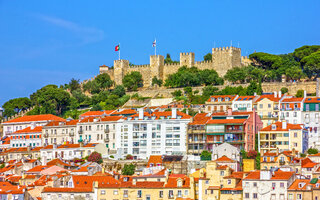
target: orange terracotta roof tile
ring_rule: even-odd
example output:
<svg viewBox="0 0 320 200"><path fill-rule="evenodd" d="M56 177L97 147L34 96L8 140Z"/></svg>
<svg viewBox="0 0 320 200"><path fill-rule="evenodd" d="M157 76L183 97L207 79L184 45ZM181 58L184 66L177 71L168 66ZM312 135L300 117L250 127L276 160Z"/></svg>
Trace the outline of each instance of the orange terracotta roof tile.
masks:
<svg viewBox="0 0 320 200"><path fill-rule="evenodd" d="M39 166L35 166L35 167L27 171L27 173L32 173L39 172L43 171L43 170L48 168L50 166L46 166L40 165Z"/></svg>
<svg viewBox="0 0 320 200"><path fill-rule="evenodd" d="M130 109L125 109L121 111L116 111L111 114L113 115L123 115L136 114L137 112L137 111Z"/></svg>
<svg viewBox="0 0 320 200"><path fill-rule="evenodd" d="M291 124L287 123L287 126L285 130L282 126L282 122L278 122L280 121L276 122L260 130L261 131L288 131L289 129L292 130L299 130L303 129L303 125L299 124ZM276 124L274 125L276 125L276 129L274 130L272 130L272 125Z"/></svg>
<svg viewBox="0 0 320 200"><path fill-rule="evenodd" d="M117 121L121 119L123 117L121 116L108 116L104 117L100 120L103 121Z"/></svg>
<svg viewBox="0 0 320 200"><path fill-rule="evenodd" d="M215 162L237 162L233 160L224 155L224 156L221 157L215 160Z"/></svg>
<svg viewBox="0 0 320 200"><path fill-rule="evenodd" d="M248 119L212 119L208 121L207 124L242 124Z"/></svg>
<svg viewBox="0 0 320 200"><path fill-rule="evenodd" d="M192 122L189 123L189 125L205 125L210 118L211 120L211 117L206 113L199 113L195 115Z"/></svg>
<svg viewBox="0 0 320 200"><path fill-rule="evenodd" d="M57 158L58 159L54 159L48 162L47 165L47 166L58 165L67 166L67 167L72 165L68 164Z"/></svg>
<svg viewBox="0 0 320 200"><path fill-rule="evenodd" d="M305 98L285 98L280 102L300 102Z"/></svg>
<svg viewBox="0 0 320 200"><path fill-rule="evenodd" d="M150 164L153 164L153 166L157 166L157 164L163 165L162 164L162 156L160 155L150 155L150 157L148 161L147 167L150 167Z"/></svg>
<svg viewBox="0 0 320 200"><path fill-rule="evenodd" d="M264 99L265 98L269 99L270 100L276 102L280 102L278 101L282 98L276 97L274 97L274 94L269 94L271 95L260 95L260 97L255 101L258 102Z"/></svg>
<svg viewBox="0 0 320 200"><path fill-rule="evenodd" d="M308 179L297 179L289 186L288 190L306 190L307 185L309 185L310 180Z"/></svg>
<svg viewBox="0 0 320 200"><path fill-rule="evenodd" d="M170 175L168 179L167 184L165 184L165 188L177 188L177 179L181 179L182 181L182 187L180 188L189 188L190 186L190 178L185 176L186 177L173 177Z"/></svg>
<svg viewBox="0 0 320 200"><path fill-rule="evenodd" d="M59 117L51 114L45 114L41 115L28 115L11 120L3 123L5 124L10 123L27 122L45 121L65 121L65 119Z"/></svg>
<svg viewBox="0 0 320 200"><path fill-rule="evenodd" d="M50 187L44 187L44 190L43 188L42 193L57 193L55 192L64 193L84 193L93 192L93 191L92 187L83 187L67 188Z"/></svg>
<svg viewBox="0 0 320 200"><path fill-rule="evenodd" d="M320 98L318 97L309 97L305 98L305 101L303 102L308 103L320 103Z"/></svg>
<svg viewBox="0 0 320 200"><path fill-rule="evenodd" d="M216 168L216 169L221 170L225 170L229 167L226 165L218 165Z"/></svg>
<svg viewBox="0 0 320 200"><path fill-rule="evenodd" d="M236 96L237 95L214 95L210 97L207 101L207 102L218 102L218 98L221 98L224 103L225 101L226 100L224 99L229 98L228 102L231 101L233 101ZM214 97L214 101L213 100Z"/></svg>
<svg viewBox="0 0 320 200"><path fill-rule="evenodd" d="M60 121L55 121L49 122L46 126L46 127L57 126L74 126L80 121L78 120L71 120L69 121L62 122Z"/></svg>
<svg viewBox="0 0 320 200"><path fill-rule="evenodd" d="M84 116L100 116L104 114L104 112L102 111L89 111L87 112L86 112L80 115L81 117Z"/></svg>
<svg viewBox="0 0 320 200"><path fill-rule="evenodd" d="M239 97L234 100L237 101L242 101L255 100L253 99L257 96L237 96Z"/></svg>
<svg viewBox="0 0 320 200"><path fill-rule="evenodd" d="M16 131L13 133L11 134L15 134L28 133L41 133L42 131L42 126L37 126L33 129L30 128L32 127L28 127L24 129Z"/></svg>

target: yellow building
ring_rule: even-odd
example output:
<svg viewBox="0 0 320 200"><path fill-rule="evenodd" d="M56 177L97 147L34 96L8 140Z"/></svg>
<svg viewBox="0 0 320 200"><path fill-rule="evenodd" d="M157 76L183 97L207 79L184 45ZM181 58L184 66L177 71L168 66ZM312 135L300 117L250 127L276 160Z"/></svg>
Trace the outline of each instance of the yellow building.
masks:
<svg viewBox="0 0 320 200"><path fill-rule="evenodd" d="M174 174L170 175L161 173L159 174L155 174L142 176L130 177L122 177L117 184L110 184L106 182L95 182L94 186L94 190L98 200L116 199L120 200L125 199L145 199L147 200L160 199L164 200L169 199L177 199L181 198L186 199L194 199L193 178L189 178L188 176L181 174Z"/></svg>
<svg viewBox="0 0 320 200"><path fill-rule="evenodd" d="M245 172L249 172L255 170L255 159L243 159L243 171Z"/></svg>
<svg viewBox="0 0 320 200"><path fill-rule="evenodd" d="M200 168L200 173L198 181L198 184L196 180L196 194L195 199L209 200L224 199L242 199L242 185L241 181L243 176L243 172L234 172L229 166L223 165L218 165L216 161L207 162L205 170Z"/></svg>
<svg viewBox="0 0 320 200"><path fill-rule="evenodd" d="M258 136L258 144L260 152L265 152L269 151L274 152L278 149L280 152L289 150L294 149L299 152L305 152L308 147L308 141L307 130L303 129L303 125L297 124L290 124L286 122L276 122L260 130Z"/></svg>
<svg viewBox="0 0 320 200"><path fill-rule="evenodd" d="M281 98L275 94L273 95L261 95L257 100L255 103L256 110L261 119L263 123L263 127L266 127L275 122L278 120L279 105L279 101Z"/></svg>

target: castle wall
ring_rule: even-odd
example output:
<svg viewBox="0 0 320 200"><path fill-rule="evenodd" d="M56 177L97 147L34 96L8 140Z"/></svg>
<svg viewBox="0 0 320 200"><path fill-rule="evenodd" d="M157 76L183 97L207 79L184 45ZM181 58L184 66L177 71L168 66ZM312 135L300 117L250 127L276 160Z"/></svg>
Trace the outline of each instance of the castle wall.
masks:
<svg viewBox="0 0 320 200"><path fill-rule="evenodd" d="M228 70L234 67L243 65L247 65L252 62L246 57L241 57L241 49L234 47L225 47L221 48L212 48L212 61L207 61L195 62L195 54L191 52L192 53L180 53L180 63L168 64L164 64L164 57L161 55L154 55L150 56L150 65L141 65L129 66L129 60L114 60L114 69L112 70L105 66L100 66L100 73L108 73L110 77L114 80L117 85L122 84L122 80L125 75L133 71L139 71L142 75L144 82L144 87L148 87L152 85L152 78L155 77L164 81L168 78L169 75L177 72L180 67L185 66L190 67L195 66L201 70L208 69L212 69L216 70L220 77L225 75Z"/></svg>

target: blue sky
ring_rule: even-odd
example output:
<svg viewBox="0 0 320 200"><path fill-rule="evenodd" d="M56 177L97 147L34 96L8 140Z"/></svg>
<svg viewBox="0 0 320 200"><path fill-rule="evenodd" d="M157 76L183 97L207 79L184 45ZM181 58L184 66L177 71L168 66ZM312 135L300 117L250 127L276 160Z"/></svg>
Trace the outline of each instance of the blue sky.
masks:
<svg viewBox="0 0 320 200"><path fill-rule="evenodd" d="M60 0L50 1L34 1L0 0L0 105L12 98L28 96L39 88L48 84L63 84L74 78L82 80L90 78L98 73L98 66L105 64L111 66L118 55L114 51L114 47L121 42L121 58L126 59L135 64L149 64L149 55L153 54L152 41L157 37L157 53L164 55L169 52L172 58L178 60L180 52L194 52L197 60L202 60L204 54L210 52L212 47L229 46L232 40L234 46L240 45L243 55L247 55L255 51L262 51L276 54L292 52L295 48L305 45L320 44L319 34L320 30L320 1L316 0L312 1L274 0L264 1L258 0L246 1L232 0L218 1L214 0L202 1L187 0L181 1L164 0L160 1L71 1Z"/></svg>

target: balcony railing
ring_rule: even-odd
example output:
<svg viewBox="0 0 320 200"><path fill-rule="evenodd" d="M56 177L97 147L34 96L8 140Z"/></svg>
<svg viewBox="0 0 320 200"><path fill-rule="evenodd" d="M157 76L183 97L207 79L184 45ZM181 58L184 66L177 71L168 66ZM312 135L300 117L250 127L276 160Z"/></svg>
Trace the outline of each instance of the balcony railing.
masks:
<svg viewBox="0 0 320 200"><path fill-rule="evenodd" d="M79 134L83 134L83 130L81 128L78 132Z"/></svg>
<svg viewBox="0 0 320 200"><path fill-rule="evenodd" d="M109 138L105 138L104 140L107 144L109 142Z"/></svg>
<svg viewBox="0 0 320 200"><path fill-rule="evenodd" d="M105 134L106 133L109 133L110 132L109 128L108 128L104 129Z"/></svg>
<svg viewBox="0 0 320 200"><path fill-rule="evenodd" d="M236 129L230 130L232 129L227 129L226 132L231 133L237 133L241 132L240 133L244 131L241 129Z"/></svg>
<svg viewBox="0 0 320 200"><path fill-rule="evenodd" d="M225 140L225 142L232 143L242 143L245 141L238 139L239 140L231 139L227 139L229 140Z"/></svg>

